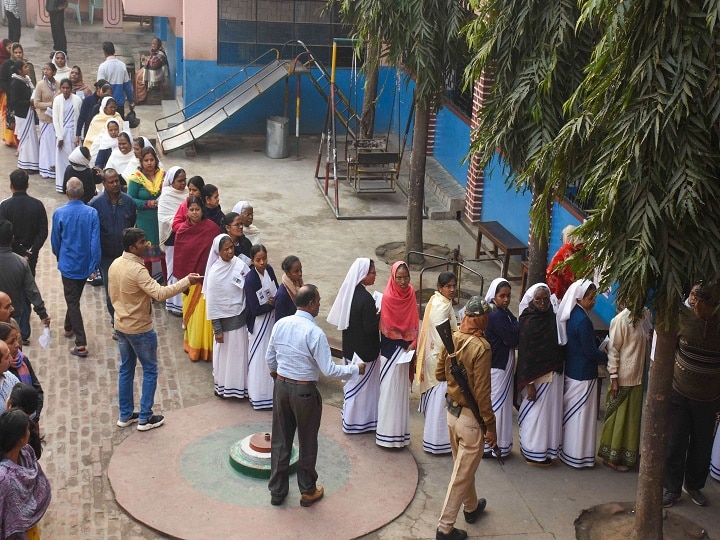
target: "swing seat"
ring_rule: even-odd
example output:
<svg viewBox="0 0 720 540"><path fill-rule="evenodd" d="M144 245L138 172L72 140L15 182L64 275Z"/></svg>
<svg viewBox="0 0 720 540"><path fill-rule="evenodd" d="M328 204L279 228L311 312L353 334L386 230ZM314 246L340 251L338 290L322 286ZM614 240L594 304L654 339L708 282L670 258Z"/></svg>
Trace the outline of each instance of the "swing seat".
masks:
<svg viewBox="0 0 720 540"><path fill-rule="evenodd" d="M397 165L399 158L399 152L371 151L358 151L355 157L348 160L348 177L355 192L360 193L395 193L395 181L397 174Z"/></svg>

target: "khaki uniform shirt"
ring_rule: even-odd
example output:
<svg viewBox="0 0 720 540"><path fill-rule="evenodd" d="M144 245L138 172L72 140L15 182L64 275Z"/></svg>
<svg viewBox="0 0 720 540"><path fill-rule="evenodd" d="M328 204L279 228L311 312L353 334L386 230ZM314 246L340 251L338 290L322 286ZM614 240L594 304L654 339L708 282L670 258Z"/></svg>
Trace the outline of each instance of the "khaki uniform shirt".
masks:
<svg viewBox="0 0 720 540"><path fill-rule="evenodd" d="M491 378L490 373L492 358L490 345L484 337L480 338L457 331L452 335L456 351L460 351L455 360L465 368L467 375L468 385L475 399L481 416L485 422L488 432L495 432L496 420L492 409L491 392ZM439 381L447 381L448 387L447 391L450 398L462 406L467 408L467 402L458 384L450 372L452 361L448 357L447 352L444 347L437 364L435 375Z"/></svg>

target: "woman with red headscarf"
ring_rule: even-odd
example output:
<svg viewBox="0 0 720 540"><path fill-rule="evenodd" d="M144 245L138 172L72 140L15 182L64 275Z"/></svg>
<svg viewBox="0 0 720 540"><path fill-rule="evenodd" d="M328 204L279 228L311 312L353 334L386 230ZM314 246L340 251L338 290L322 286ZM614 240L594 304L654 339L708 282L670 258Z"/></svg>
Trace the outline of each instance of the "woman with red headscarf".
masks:
<svg viewBox="0 0 720 540"><path fill-rule="evenodd" d="M386 447L403 447L410 444L409 421L410 361L408 350L412 353L417 341L419 326L419 320L414 288L410 283L410 276L407 264L399 260L391 267L391 276L382 298L380 318L381 343L380 360L380 394L378 406L378 419L376 433L376 444Z"/></svg>

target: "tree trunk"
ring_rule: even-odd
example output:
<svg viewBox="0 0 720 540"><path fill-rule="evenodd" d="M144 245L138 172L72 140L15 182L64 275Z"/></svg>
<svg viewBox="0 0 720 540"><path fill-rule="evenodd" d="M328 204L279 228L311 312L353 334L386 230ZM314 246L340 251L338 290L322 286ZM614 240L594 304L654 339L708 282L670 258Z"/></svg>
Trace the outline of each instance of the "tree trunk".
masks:
<svg viewBox="0 0 720 540"><path fill-rule="evenodd" d="M422 233L424 198L424 189L428 130L430 115L428 109L416 104L415 108L412 149L408 191L408 209L406 235L406 260L412 263L423 263L421 256L408 259L410 251L423 252L423 237Z"/></svg>
<svg viewBox="0 0 720 540"><path fill-rule="evenodd" d="M650 365L648 387L643 416L640 452L641 456L636 499L636 513L633 538L637 540L663 540L663 511L662 502L664 469L667 441L667 420L669 413L676 344L678 329L677 301L669 313L658 311L656 319L657 340L654 358Z"/></svg>
<svg viewBox="0 0 720 540"><path fill-rule="evenodd" d="M374 132L375 110L375 104L377 96L377 92L379 75L379 48L371 42L367 45L366 57L367 75L364 92L362 109L360 123L360 139L369 139L373 138Z"/></svg>
<svg viewBox="0 0 720 540"><path fill-rule="evenodd" d="M546 268L548 263L549 247L546 236L537 234L531 224L528 242L528 258L529 262L528 271L528 286L538 283L545 283L546 279ZM533 200L534 202L544 189L544 183L536 179L533 183ZM547 207L544 210L545 215L549 216L552 208L552 202L549 202Z"/></svg>

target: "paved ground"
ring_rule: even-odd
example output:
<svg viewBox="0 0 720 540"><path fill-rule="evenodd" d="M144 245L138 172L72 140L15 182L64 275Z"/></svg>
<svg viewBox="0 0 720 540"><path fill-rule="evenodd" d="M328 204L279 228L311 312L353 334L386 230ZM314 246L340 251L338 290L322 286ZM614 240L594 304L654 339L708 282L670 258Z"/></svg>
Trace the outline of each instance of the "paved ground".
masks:
<svg viewBox="0 0 720 540"><path fill-rule="evenodd" d="M53 321L53 340L49 349L43 351L36 342L40 330L39 321L34 316L32 344L27 349L47 394L42 424L47 449L41 461L53 486L53 502L41 525L43 537L57 539L110 539L163 538L159 534L136 523L118 507L107 478L107 466L115 448L134 431L115 428L118 350L111 338L102 289L87 287L81 302L89 338L90 358L81 360L67 353L72 343L57 335L64 312L61 282L48 243L39 256L38 283ZM323 322L351 260L359 256L372 256L377 245L404 239L404 221L336 221L314 183L312 175L319 142L314 138L303 139L300 157L269 161L262 153L263 140L236 136L201 145L197 157L186 159L183 153L162 157L166 165L183 165L190 175L199 174L219 187L223 206L227 209L240 199L253 200L257 224L263 231L271 263L277 270L283 257L293 252L302 259L306 281L318 284L323 299L319 321L332 337L339 336ZM620 475L599 465L593 470L577 471L559 464L547 469L528 468L520 459L517 447L503 468L494 462L482 462L477 477L480 494L488 499L488 513L478 524L467 527L472 537L514 539L574 539L573 522L582 509L604 502L633 500L636 487L636 473ZM156 411L176 411L213 400L211 365L190 362L182 351L182 334L179 321L155 306L154 320L160 337L160 376L156 400ZM412 452L418 467L419 481L414 499L402 516L369 536L374 539L433 538L452 464L450 457L426 455L421 449L422 419L413 404L411 411ZM712 537L720 537L720 483L710 479L705 491L712 506L701 510L684 499L675 509L706 527ZM463 254L474 252L474 240L458 222L425 222L425 242L460 247ZM83 67L87 82L92 82L102 57L99 48L74 44L70 33L70 56ZM49 214L66 201L54 191L53 183L32 176L30 193L44 201ZM26 54L38 68L50 51L34 42L32 30L23 29ZM151 119L160 114L159 107L138 107L141 134L153 136ZM338 383L325 381L320 387L327 405L341 405L342 389ZM0 147L0 177L6 178L16 164L13 150ZM379 262L377 287L382 289L388 277L388 267ZM381 196L355 203L365 209L382 204ZM0 180L0 199L9 195L8 180ZM497 267L483 269L487 278L497 277ZM237 538L244 537L239 523Z"/></svg>

